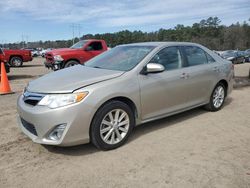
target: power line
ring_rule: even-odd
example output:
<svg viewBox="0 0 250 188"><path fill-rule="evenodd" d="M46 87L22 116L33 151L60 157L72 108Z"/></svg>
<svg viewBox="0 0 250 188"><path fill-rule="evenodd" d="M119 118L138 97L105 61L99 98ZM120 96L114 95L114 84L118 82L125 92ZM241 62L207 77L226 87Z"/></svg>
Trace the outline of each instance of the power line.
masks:
<svg viewBox="0 0 250 188"><path fill-rule="evenodd" d="M78 37L80 41L81 33L81 28L82 28L81 24L77 24L73 23L70 25L70 28L72 28L72 38L73 36L72 41L73 45L75 42L75 33L77 36L76 32L77 34L77 30L78 32Z"/></svg>

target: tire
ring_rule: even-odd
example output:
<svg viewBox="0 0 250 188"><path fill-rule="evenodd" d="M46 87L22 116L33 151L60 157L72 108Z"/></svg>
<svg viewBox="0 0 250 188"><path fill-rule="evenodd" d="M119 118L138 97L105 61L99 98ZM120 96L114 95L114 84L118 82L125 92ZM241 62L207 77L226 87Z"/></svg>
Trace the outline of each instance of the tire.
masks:
<svg viewBox="0 0 250 188"><path fill-rule="evenodd" d="M77 65L80 63L74 60L69 60L71 61L66 62L64 68L65 68Z"/></svg>
<svg viewBox="0 0 250 188"><path fill-rule="evenodd" d="M10 65L13 67L21 67L23 65L23 61L20 57L16 56L15 56L11 58L10 61Z"/></svg>
<svg viewBox="0 0 250 188"><path fill-rule="evenodd" d="M91 141L98 149L105 150L111 150L116 148L119 147L125 143L132 131L135 124L135 121L134 114L130 107L126 104L122 102L118 101L112 101L107 103L101 107L99 109L96 113L92 121L90 131L90 137ZM115 119L119 120L115 124ZM113 118L110 118L111 115ZM112 122L111 124L112 120L113 119L113 124Z"/></svg>
<svg viewBox="0 0 250 188"><path fill-rule="evenodd" d="M222 107L224 103L226 96L226 90L224 84L219 82L215 87L210 97L210 101L209 102L205 107L206 110L214 112L220 110ZM217 94L217 99L215 99L215 97ZM220 91L218 90L222 91L220 92L222 93L217 93ZM217 104L216 102L217 100ZM223 89L221 90L220 89Z"/></svg>

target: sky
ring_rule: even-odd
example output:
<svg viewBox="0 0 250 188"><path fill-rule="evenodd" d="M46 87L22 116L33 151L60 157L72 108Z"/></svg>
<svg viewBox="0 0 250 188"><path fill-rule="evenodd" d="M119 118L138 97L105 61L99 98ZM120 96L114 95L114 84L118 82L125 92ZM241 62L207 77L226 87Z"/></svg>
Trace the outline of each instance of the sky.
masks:
<svg viewBox="0 0 250 188"><path fill-rule="evenodd" d="M250 17L250 1L248 0L174 0L0 0L0 16L1 20L0 27L0 43L19 42L23 39L30 41L71 39L73 35L73 30L72 26L74 23L75 29L75 36L91 33L91 34L122 31L120 30L130 30L155 31L161 28L174 28L177 24L190 25L203 19L206 19L211 16L218 16L224 25L230 25L233 23L247 21Z"/></svg>

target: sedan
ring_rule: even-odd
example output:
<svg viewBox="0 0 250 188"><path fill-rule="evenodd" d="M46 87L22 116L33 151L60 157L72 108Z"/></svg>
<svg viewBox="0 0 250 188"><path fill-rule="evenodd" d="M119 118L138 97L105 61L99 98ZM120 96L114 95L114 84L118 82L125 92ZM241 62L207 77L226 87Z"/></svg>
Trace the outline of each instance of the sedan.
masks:
<svg viewBox="0 0 250 188"><path fill-rule="evenodd" d="M210 111L217 111L221 109L227 96L232 90L234 70L231 62L222 58L202 45L193 43L165 42L150 42L122 45L118 46L94 58L82 65L78 65L45 75L29 83L22 94L18 99L17 106L19 116L18 123L23 132L35 142L42 144L64 146L77 145L92 142L98 149L107 150L117 148L125 143L135 126L162 118L198 107L203 106Z"/></svg>
<svg viewBox="0 0 250 188"><path fill-rule="evenodd" d="M244 54L243 54L239 51L229 50L224 52L220 55L225 59L226 59L230 61L232 61L233 64L237 64L246 62L245 61L245 57Z"/></svg>

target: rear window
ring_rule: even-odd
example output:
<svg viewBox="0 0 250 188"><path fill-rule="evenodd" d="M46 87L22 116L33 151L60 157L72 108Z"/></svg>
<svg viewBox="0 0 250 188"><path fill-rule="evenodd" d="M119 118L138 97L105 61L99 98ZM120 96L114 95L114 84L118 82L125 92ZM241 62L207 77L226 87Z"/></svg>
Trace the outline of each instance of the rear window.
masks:
<svg viewBox="0 0 250 188"><path fill-rule="evenodd" d="M101 42L93 42L89 44L89 47L91 47L91 50L96 51L103 50L103 47Z"/></svg>
<svg viewBox="0 0 250 188"><path fill-rule="evenodd" d="M204 64L208 63L207 62L207 58L205 53L201 48L194 46L186 46L188 47L184 47L185 54L188 62L188 66L194 66Z"/></svg>

